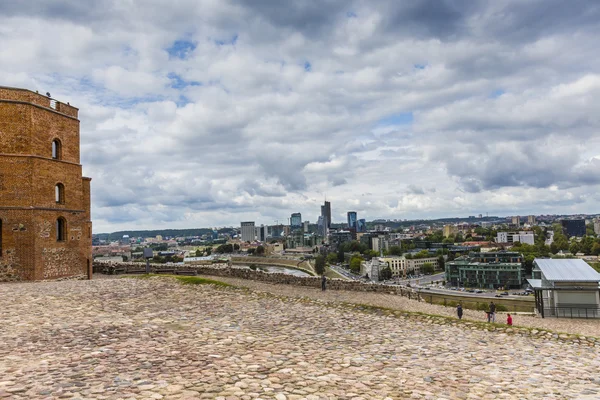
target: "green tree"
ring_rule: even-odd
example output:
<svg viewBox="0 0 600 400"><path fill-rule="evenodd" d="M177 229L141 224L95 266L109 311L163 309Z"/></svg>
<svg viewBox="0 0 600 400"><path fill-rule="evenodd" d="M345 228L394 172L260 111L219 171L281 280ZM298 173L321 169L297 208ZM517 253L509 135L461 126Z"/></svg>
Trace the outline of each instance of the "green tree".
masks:
<svg viewBox="0 0 600 400"><path fill-rule="evenodd" d="M579 251L579 243L578 243L575 241L574 241L570 243L569 248L569 252L574 255L578 253Z"/></svg>
<svg viewBox="0 0 600 400"><path fill-rule="evenodd" d="M265 250L264 246L260 245L256 247L256 252L255 250L256 255L263 255L265 254Z"/></svg>
<svg viewBox="0 0 600 400"><path fill-rule="evenodd" d="M235 251L239 251L240 249L240 245L236 243L233 246L233 250Z"/></svg>
<svg viewBox="0 0 600 400"><path fill-rule="evenodd" d="M362 257L354 255L350 260L350 270L355 273L360 273L361 265L361 264L364 260Z"/></svg>
<svg viewBox="0 0 600 400"><path fill-rule="evenodd" d="M380 272L379 276L380 280L388 280L392 278L392 272L390 268L391 267L385 266Z"/></svg>
<svg viewBox="0 0 600 400"><path fill-rule="evenodd" d="M337 253L337 260L339 263L343 263L345 261L345 257L344 250L342 246L340 246Z"/></svg>
<svg viewBox="0 0 600 400"><path fill-rule="evenodd" d="M317 275L323 275L325 272L325 265L326 267L325 261L325 257L322 255L318 255L315 259L315 266L314 268Z"/></svg>
<svg viewBox="0 0 600 400"><path fill-rule="evenodd" d="M444 271L445 269L445 261L443 255L439 255L438 258L438 265L440 269L440 270Z"/></svg>
<svg viewBox="0 0 600 400"><path fill-rule="evenodd" d="M403 254L402 249L400 246L391 246L389 249L389 255L397 256L401 256Z"/></svg>
<svg viewBox="0 0 600 400"><path fill-rule="evenodd" d="M255 253L256 249L254 248L250 248L247 250L247 254L249 255L253 255Z"/></svg>
<svg viewBox="0 0 600 400"><path fill-rule="evenodd" d="M432 263L427 262L426 264L425 262L421 268L421 272L425 274L433 274L434 272L434 267Z"/></svg>
<svg viewBox="0 0 600 400"><path fill-rule="evenodd" d="M326 260L328 264L336 264L338 259L338 254L336 253L329 253Z"/></svg>
<svg viewBox="0 0 600 400"><path fill-rule="evenodd" d="M591 252L592 255L596 255L596 256L600 255L600 243L596 242L592 247Z"/></svg>
<svg viewBox="0 0 600 400"><path fill-rule="evenodd" d="M212 252L212 247L206 247L205 250L207 256L210 256Z"/></svg>

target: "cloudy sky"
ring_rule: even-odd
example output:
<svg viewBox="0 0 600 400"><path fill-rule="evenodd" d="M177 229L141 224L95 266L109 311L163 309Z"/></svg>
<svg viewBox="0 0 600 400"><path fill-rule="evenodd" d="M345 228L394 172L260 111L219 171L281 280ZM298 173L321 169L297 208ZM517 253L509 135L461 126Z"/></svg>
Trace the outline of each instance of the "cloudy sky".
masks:
<svg viewBox="0 0 600 400"><path fill-rule="evenodd" d="M92 178L94 232L108 232L123 229L178 228L238 225L244 219L266 224L286 221L291 212L301 212L304 220L316 221L324 196L332 202L333 222L344 221L347 210L357 210L360 218L432 218L448 216L599 212L600 206L600 4L594 0L394 1L302 0L285 2L274 0L95 0L0 1L0 85L34 89L80 108L83 174Z"/></svg>

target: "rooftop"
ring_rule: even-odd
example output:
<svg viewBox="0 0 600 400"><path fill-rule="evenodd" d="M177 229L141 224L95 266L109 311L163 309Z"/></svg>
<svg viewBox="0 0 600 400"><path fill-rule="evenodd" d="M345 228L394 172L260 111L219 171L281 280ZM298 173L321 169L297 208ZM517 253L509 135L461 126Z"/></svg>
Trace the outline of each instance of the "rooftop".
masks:
<svg viewBox="0 0 600 400"><path fill-rule="evenodd" d="M582 282L600 282L600 274L596 271L584 261L580 259L536 259L534 261L535 265L537 265L548 281L559 281Z"/></svg>

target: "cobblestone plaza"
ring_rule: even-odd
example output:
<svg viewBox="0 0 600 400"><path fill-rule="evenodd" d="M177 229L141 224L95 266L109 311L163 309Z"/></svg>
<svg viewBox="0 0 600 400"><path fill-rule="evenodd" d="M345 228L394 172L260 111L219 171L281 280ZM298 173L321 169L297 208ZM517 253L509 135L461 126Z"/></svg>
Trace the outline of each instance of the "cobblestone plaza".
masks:
<svg viewBox="0 0 600 400"><path fill-rule="evenodd" d="M2 311L0 358L0 398L21 399L75 398L80 399L397 399L405 398L428 399L600 399L600 366L599 347L589 342L572 342L485 330L466 324L432 324L418 318L400 316L334 301L319 299L319 291L307 287L289 297L241 288L222 288L204 285L182 285L170 279L105 279L101 280L3 284L0 288L0 307ZM326 292L330 296L344 297L344 293Z"/></svg>

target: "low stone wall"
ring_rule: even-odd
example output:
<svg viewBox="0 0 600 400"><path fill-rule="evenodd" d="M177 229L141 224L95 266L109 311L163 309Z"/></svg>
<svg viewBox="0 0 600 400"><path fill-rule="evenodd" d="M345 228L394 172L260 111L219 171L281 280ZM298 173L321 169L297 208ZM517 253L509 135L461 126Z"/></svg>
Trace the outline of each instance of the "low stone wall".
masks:
<svg viewBox="0 0 600 400"><path fill-rule="evenodd" d="M320 288L321 282L321 277L303 277L280 273L269 273L257 270L252 270L248 268L240 268L224 266L220 267L197 265L178 265L150 264L151 273L155 273L157 270L172 269L178 271L197 271L198 274L205 275L230 277L260 281L278 284L286 284L300 286L306 286ZM368 292L376 292L396 294L416 299L418 295L414 290L406 288L392 287L384 285L337 279L327 279L327 290L342 290ZM94 263L94 268L101 268L110 265L118 269L124 270L123 273L128 273L132 271L140 271L145 269L145 264L141 263L114 263L110 264L102 263Z"/></svg>
<svg viewBox="0 0 600 400"><path fill-rule="evenodd" d="M245 257L231 257L231 263L235 265L235 264L252 265L250 264L261 265L265 265L276 266L299 269L308 273L314 276L314 271L311 265L307 261L301 260L285 259L265 257L256 257L249 256Z"/></svg>

